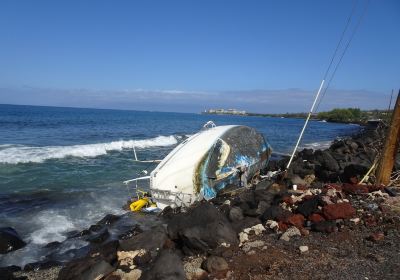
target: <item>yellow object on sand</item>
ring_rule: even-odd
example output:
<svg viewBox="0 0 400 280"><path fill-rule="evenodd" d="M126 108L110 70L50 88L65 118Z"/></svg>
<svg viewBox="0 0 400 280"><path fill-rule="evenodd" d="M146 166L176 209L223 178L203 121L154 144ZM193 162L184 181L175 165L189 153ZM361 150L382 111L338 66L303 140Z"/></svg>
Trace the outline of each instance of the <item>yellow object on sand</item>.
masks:
<svg viewBox="0 0 400 280"><path fill-rule="evenodd" d="M130 209L135 212L139 211L149 203L149 198L145 197L143 198L142 198L130 204Z"/></svg>

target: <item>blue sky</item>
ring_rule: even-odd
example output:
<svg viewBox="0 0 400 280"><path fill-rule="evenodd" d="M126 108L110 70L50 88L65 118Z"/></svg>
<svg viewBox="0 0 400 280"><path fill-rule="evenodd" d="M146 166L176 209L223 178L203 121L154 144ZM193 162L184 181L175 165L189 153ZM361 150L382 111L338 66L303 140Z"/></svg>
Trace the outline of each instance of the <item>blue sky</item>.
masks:
<svg viewBox="0 0 400 280"><path fill-rule="evenodd" d="M195 112L211 106L241 108L249 111L268 112L305 111L309 106L313 95L319 84L355 1L346 0L324 1L237 1L233 0L171 1L12 1L2 0L0 4L0 103L24 104ZM391 88L399 88L400 42L400 1L371 0L367 12L327 94L321 108L353 106L386 108ZM367 1L358 0L356 12L350 30L354 27Z"/></svg>

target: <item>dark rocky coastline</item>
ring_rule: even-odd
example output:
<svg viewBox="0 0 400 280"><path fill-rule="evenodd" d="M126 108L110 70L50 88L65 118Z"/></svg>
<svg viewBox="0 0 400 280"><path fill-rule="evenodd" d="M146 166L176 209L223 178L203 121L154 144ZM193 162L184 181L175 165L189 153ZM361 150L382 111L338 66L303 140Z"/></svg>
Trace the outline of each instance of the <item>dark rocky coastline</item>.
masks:
<svg viewBox="0 0 400 280"><path fill-rule="evenodd" d="M22 270L18 267L1 268L0 275L5 279L180 279L305 279L313 278L336 279L382 278L395 280L400 272L397 262L400 249L398 241L400 234L400 200L395 188L386 188L369 184L358 184L373 163L381 145L382 130L365 130L352 138L334 141L329 149L316 151L305 149L298 153L286 177L259 181L253 188L219 197L209 202L200 202L187 209L167 209L159 215L127 213L121 216L108 215L96 224L80 232L71 232L66 240L75 239L87 241L89 245L82 248L48 256L40 262L26 265ZM282 158L271 162L263 173L285 169L289 158ZM59 241L45 245L56 248L63 245ZM400 170L399 157L395 169ZM297 185L297 190L292 189L292 185Z"/></svg>

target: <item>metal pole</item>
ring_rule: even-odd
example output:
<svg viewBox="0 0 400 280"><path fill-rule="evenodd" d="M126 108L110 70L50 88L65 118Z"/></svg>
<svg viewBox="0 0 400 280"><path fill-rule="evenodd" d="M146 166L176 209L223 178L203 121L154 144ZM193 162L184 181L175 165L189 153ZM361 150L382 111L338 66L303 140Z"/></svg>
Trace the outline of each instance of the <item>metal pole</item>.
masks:
<svg viewBox="0 0 400 280"><path fill-rule="evenodd" d="M396 101L393 111L391 120L391 124L387 133L383 153L380 164L377 171L377 184L389 185L391 175L398 150L400 138L400 89Z"/></svg>
<svg viewBox="0 0 400 280"><path fill-rule="evenodd" d="M289 168L294 157L296 151L298 147L303 136L305 130L307 126L309 120L313 112L314 108L319 96L325 81L326 80L322 80L318 91L316 95L313 103L309 113L302 130L299 137L292 154L290 159L287 165L286 169L290 169Z"/></svg>

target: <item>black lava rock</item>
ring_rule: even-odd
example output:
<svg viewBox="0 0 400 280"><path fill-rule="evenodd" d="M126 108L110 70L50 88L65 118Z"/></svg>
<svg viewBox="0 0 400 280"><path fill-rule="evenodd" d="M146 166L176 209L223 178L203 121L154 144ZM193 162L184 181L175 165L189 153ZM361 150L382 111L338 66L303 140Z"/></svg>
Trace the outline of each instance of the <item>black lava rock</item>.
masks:
<svg viewBox="0 0 400 280"><path fill-rule="evenodd" d="M261 217L261 220L264 222L268 220L274 220L281 221L293 214L289 211L284 209L279 206L275 205L273 205L266 210Z"/></svg>
<svg viewBox="0 0 400 280"><path fill-rule="evenodd" d="M84 258L86 259L81 259L70 262L70 263L59 271L58 280L79 280L96 279L100 279L100 277L108 274L114 271L114 267L105 261L100 259L88 258Z"/></svg>
<svg viewBox="0 0 400 280"><path fill-rule="evenodd" d="M97 233L92 234L92 235L87 238L86 237L86 241L93 243L97 243L98 244L104 242L110 235L107 229L105 227L104 229Z"/></svg>
<svg viewBox="0 0 400 280"><path fill-rule="evenodd" d="M336 223L332 221L323 221L313 224L312 225L311 229L314 231L326 233L331 233L337 231Z"/></svg>
<svg viewBox="0 0 400 280"><path fill-rule="evenodd" d="M0 254L6 254L12 251L17 250L24 247L26 244L14 229L10 227L2 227L4 228L0 228Z"/></svg>
<svg viewBox="0 0 400 280"><path fill-rule="evenodd" d="M113 240L104 244L97 246L90 251L88 255L99 255L102 259L111 264L114 264L117 260L117 252L119 245L119 241L117 240Z"/></svg>
<svg viewBox="0 0 400 280"><path fill-rule="evenodd" d="M131 238L125 239L119 241L120 247L123 251L132 251L136 250L143 249L147 250L155 254L157 253L159 249L163 248L164 245L168 237L164 228L160 226L151 228L149 231L145 231Z"/></svg>
<svg viewBox="0 0 400 280"><path fill-rule="evenodd" d="M355 164L350 164L344 168L344 171L342 175L342 181L348 183L352 177L361 177L365 175L368 171L369 167L365 165Z"/></svg>
<svg viewBox="0 0 400 280"><path fill-rule="evenodd" d="M185 213L181 213L173 217L168 223L168 234L170 238L188 249L186 252L205 252L217 247L220 244L224 242L228 244L236 245L238 241L237 235L226 217L216 209L213 205L207 203L203 203L198 206Z"/></svg>
<svg viewBox="0 0 400 280"><path fill-rule="evenodd" d="M143 230L138 226L140 225L136 225L132 227L132 228L125 232L119 235L118 238L120 240L124 240L132 238L132 237L137 235L143 232Z"/></svg>
<svg viewBox="0 0 400 280"><path fill-rule="evenodd" d="M118 216L111 214L109 214L107 215L96 224L99 225L110 225L119 220L120 218L120 216Z"/></svg>
<svg viewBox="0 0 400 280"><path fill-rule="evenodd" d="M326 169L330 171L335 172L339 171L339 166L337 162L333 156L332 156L328 150L320 151L322 150L317 150L315 153L315 159Z"/></svg>
<svg viewBox="0 0 400 280"><path fill-rule="evenodd" d="M48 261L43 261L32 263L27 264L25 265L23 270L26 271L31 271L35 270L36 271L44 269L47 269L53 267L62 265L61 264L61 263L57 261L47 260Z"/></svg>
<svg viewBox="0 0 400 280"><path fill-rule="evenodd" d="M182 280L186 279L186 278L182 262L180 257L175 251L169 250L163 250L155 261L152 267L142 275L141 279L148 280L158 279L159 280Z"/></svg>
<svg viewBox="0 0 400 280"><path fill-rule="evenodd" d="M244 219L242 218L244 218L242 209L239 207L232 207L229 212L229 217L230 221L234 222L238 222L239 221Z"/></svg>
<svg viewBox="0 0 400 280"><path fill-rule="evenodd" d="M313 213L318 209L319 202L319 198L316 196L312 198L301 203L296 210L298 214L299 213L301 214L305 217L307 217Z"/></svg>
<svg viewBox="0 0 400 280"><path fill-rule="evenodd" d="M238 235L242 230L243 232L243 229L252 227L253 226L261 223L261 221L259 218L253 217L246 217L242 220L232 224L232 226Z"/></svg>

